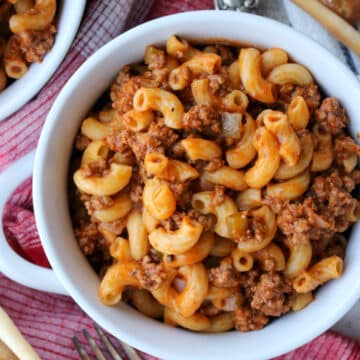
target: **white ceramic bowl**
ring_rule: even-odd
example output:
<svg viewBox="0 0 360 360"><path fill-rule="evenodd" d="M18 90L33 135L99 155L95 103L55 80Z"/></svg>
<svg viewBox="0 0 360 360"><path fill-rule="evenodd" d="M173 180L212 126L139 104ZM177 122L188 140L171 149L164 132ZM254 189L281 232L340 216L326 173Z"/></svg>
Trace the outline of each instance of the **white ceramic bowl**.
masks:
<svg viewBox="0 0 360 360"><path fill-rule="evenodd" d="M345 261L345 273L341 279L328 283L320 289L314 302L302 311L289 314L271 323L262 330L248 333L232 332L221 334L199 334L168 326L146 317L125 304L114 307L105 307L100 304L97 295L99 280L77 245L70 222L67 195L67 178L70 156L74 138L81 121L97 99L110 84L122 66L142 58L145 46L149 44L164 44L168 36L175 33L186 38L205 39L229 39L261 47L283 47L297 61L308 67L326 92L338 98L344 105L352 121L351 128L354 134L360 130L360 115L358 101L360 94L360 85L350 71L327 51L312 41L287 27L271 20L251 15L226 12L206 11L180 14L159 19L140 26L116 38L91 57L74 75L64 88L54 104L42 132L35 160L34 179L34 202L37 225L42 242L54 271L64 287L81 308L106 330L137 348L165 359L267 359L289 351L309 341L329 328L348 311L360 295L360 243L357 239L360 235L359 224L353 229ZM56 292L63 292L50 271L29 266L10 253L8 248L0 237L0 268L9 276L27 285ZM23 178L30 167L31 156L6 172L7 179L14 175ZM14 188L14 184L6 186L4 193ZM0 202L0 208L4 202L4 195ZM8 183L0 181L0 186Z"/></svg>
<svg viewBox="0 0 360 360"><path fill-rule="evenodd" d="M57 31L54 45L50 52L46 55L42 63L37 63L31 64L27 73L20 79L14 82L4 90L0 92L0 122L15 112L36 95L46 83L57 69L61 63L71 45L79 27L86 4L86 0L63 0L58 2L57 21Z"/></svg>

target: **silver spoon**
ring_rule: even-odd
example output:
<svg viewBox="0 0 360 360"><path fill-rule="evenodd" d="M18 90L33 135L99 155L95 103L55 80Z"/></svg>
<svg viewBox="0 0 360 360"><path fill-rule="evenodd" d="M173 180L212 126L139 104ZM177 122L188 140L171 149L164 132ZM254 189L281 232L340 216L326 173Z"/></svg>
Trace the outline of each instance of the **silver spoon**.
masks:
<svg viewBox="0 0 360 360"><path fill-rule="evenodd" d="M229 10L242 12L255 13L262 16L269 17L289 25L288 17L283 4L283 0L273 0L269 1L253 0L214 0L214 5L217 10Z"/></svg>
<svg viewBox="0 0 360 360"><path fill-rule="evenodd" d="M254 11L257 7L259 3L259 0L214 0L215 6L216 9L221 10L230 10L245 11L249 12Z"/></svg>

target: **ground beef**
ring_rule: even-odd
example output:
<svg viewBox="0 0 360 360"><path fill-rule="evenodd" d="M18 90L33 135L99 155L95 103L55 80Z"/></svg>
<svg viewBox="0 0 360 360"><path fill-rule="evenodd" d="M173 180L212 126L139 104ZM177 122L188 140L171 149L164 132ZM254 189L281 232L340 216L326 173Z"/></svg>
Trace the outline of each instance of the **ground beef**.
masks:
<svg viewBox="0 0 360 360"><path fill-rule="evenodd" d="M112 151L121 152L119 153L125 154L128 152L132 153L127 141L129 137L133 136L132 135L131 131L127 130L123 130L112 134L106 137L105 140L107 144Z"/></svg>
<svg viewBox="0 0 360 360"><path fill-rule="evenodd" d="M273 256L271 252L272 251L269 251L268 247L254 253L254 258L256 262L263 271L267 272L271 272L276 270L277 261L276 260Z"/></svg>
<svg viewBox="0 0 360 360"><path fill-rule="evenodd" d="M84 177L98 176L101 177L106 176L109 171L107 167L106 160L104 159L99 159L98 161L94 162L89 162L82 166L83 173Z"/></svg>
<svg viewBox="0 0 360 360"><path fill-rule="evenodd" d="M133 181L130 186L130 198L133 203L137 205L142 206L142 201L144 184L140 183L142 182Z"/></svg>
<svg viewBox="0 0 360 360"><path fill-rule="evenodd" d="M182 90L177 91L177 96L183 105L185 110L186 111L190 110L190 109L194 104L195 106L195 102L193 94L191 87L187 87Z"/></svg>
<svg viewBox="0 0 360 360"><path fill-rule="evenodd" d="M213 94L220 97L224 96L229 92L229 88L228 83L229 82L228 73L222 71L222 73L218 74L213 74L207 75L207 79L209 80L209 91Z"/></svg>
<svg viewBox="0 0 360 360"><path fill-rule="evenodd" d="M155 69L151 72L151 76L153 80L154 80L158 87L162 89L169 90L169 78L170 70L167 68L163 68L159 69Z"/></svg>
<svg viewBox="0 0 360 360"><path fill-rule="evenodd" d="M308 197L303 203L291 204L287 204L282 210L279 215L277 219L277 223L279 228L284 235L291 237L294 242L299 243L306 242L309 238L309 234L311 229L316 223L317 217L316 213L317 209L312 199Z"/></svg>
<svg viewBox="0 0 360 360"><path fill-rule="evenodd" d="M149 256L150 256L152 262L156 263L160 263L162 260L163 255L160 252L153 248L151 248L149 252Z"/></svg>
<svg viewBox="0 0 360 360"><path fill-rule="evenodd" d="M117 235L121 235L123 232L126 226L127 221L127 217L125 217L113 221L111 222L105 222L101 223L102 228L112 233Z"/></svg>
<svg viewBox="0 0 360 360"><path fill-rule="evenodd" d="M173 146L178 139L179 137L174 130L165 125L164 120L165 119L159 118L158 118L156 122L152 122L149 127L148 131L148 135L158 141L166 148Z"/></svg>
<svg viewBox="0 0 360 360"><path fill-rule="evenodd" d="M224 164L224 160L220 159L214 159L207 162L203 168L203 170L210 172L213 172L223 167L225 163Z"/></svg>
<svg viewBox="0 0 360 360"><path fill-rule="evenodd" d="M103 268L111 264L111 257L109 253L109 246L108 242L100 232L96 224L94 223L89 223L87 224L82 224L75 228L74 232L78 242L80 248L83 253L88 259L91 264L97 273Z"/></svg>
<svg viewBox="0 0 360 360"><path fill-rule="evenodd" d="M343 193L347 193L350 197L350 192L355 189L355 184L351 177L347 175L341 175L336 169L330 173L324 176L318 176L314 178L313 183L311 187L312 192L311 193L319 204L326 206L328 205L332 208L340 201L342 196L347 196Z"/></svg>
<svg viewBox="0 0 360 360"><path fill-rule="evenodd" d="M286 110L291 101L297 96L302 96L307 104L310 111L313 112L320 106L321 97L319 89L316 84L313 83L308 86L303 87L292 84L286 84L279 87L279 101L283 108Z"/></svg>
<svg viewBox="0 0 360 360"><path fill-rule="evenodd" d="M334 234L328 243L328 244L324 251L321 255L323 258L333 256L338 256L344 259L345 255L345 252L347 244L347 240L345 236L341 234Z"/></svg>
<svg viewBox="0 0 360 360"><path fill-rule="evenodd" d="M217 287L235 287L239 285L240 281L240 274L233 267L232 263L232 259L229 257L223 259L218 267L212 268L208 270L208 275L210 283Z"/></svg>
<svg viewBox="0 0 360 360"><path fill-rule="evenodd" d="M151 56L147 59L148 63L148 68L151 70L157 69L161 69L165 67L167 62L167 60L165 52L159 49L155 49L154 51L151 51Z"/></svg>
<svg viewBox="0 0 360 360"><path fill-rule="evenodd" d="M202 304L198 311L199 313L204 315L210 317L218 315L221 311L222 310L220 310L210 302L204 302L206 303Z"/></svg>
<svg viewBox="0 0 360 360"><path fill-rule="evenodd" d="M199 223L203 226L203 232L209 231L213 231L217 221L216 216L212 214L202 214L198 211L193 209L189 210L188 214L191 218Z"/></svg>
<svg viewBox="0 0 360 360"><path fill-rule="evenodd" d="M126 65L122 67L119 73L116 78L115 82L114 82L113 86L121 87L131 79L131 67L128 65Z"/></svg>
<svg viewBox="0 0 360 360"><path fill-rule="evenodd" d="M326 257L333 256L338 256L344 259L347 242L347 238L342 234L335 233L331 235L331 237L326 238L322 238L318 240L311 242L312 248L312 254L315 261Z"/></svg>
<svg viewBox="0 0 360 360"><path fill-rule="evenodd" d="M182 123L185 131L189 132L193 132L204 135L209 137L213 137L219 135L222 129L221 122L221 117L220 113L210 106L206 105L196 105L191 107L189 111L185 114L182 120Z"/></svg>
<svg viewBox="0 0 360 360"><path fill-rule="evenodd" d="M235 315L235 328L241 332L245 332L262 329L269 321L269 318L260 311L252 309L247 307L241 308L236 310Z"/></svg>
<svg viewBox="0 0 360 360"><path fill-rule="evenodd" d="M173 183L169 182L168 184L170 189L172 192L175 198L176 202L181 202L185 200L181 198L184 193L188 188L188 184L184 183Z"/></svg>
<svg viewBox="0 0 360 360"><path fill-rule="evenodd" d="M79 244L81 251L87 256L93 254L97 243L101 235L98 230L96 224L92 223L90 223L86 225L75 229L75 235Z"/></svg>
<svg viewBox="0 0 360 360"><path fill-rule="evenodd" d="M222 64L225 65L229 65L234 61L236 60L236 56L234 53L229 47L221 45L216 45L217 53L222 59Z"/></svg>
<svg viewBox="0 0 360 360"><path fill-rule="evenodd" d="M185 155L185 150L181 143L181 141L177 141L169 150L170 154L170 158L171 157L175 159L179 159L182 160Z"/></svg>
<svg viewBox="0 0 360 360"><path fill-rule="evenodd" d="M107 196L91 196L90 200L85 201L85 206L87 209L89 214L91 214L96 210L101 210L109 207L114 204L113 203L113 199L111 197Z"/></svg>
<svg viewBox="0 0 360 360"><path fill-rule="evenodd" d="M355 185L350 176L341 176L337 170L326 176L319 176L314 179L311 188L311 193L319 209L319 213L330 225L333 232L342 232L346 230L350 224L345 215L351 213L355 208L358 201L351 196L350 192L354 189Z"/></svg>
<svg viewBox="0 0 360 360"><path fill-rule="evenodd" d="M158 152L163 153L164 151L160 138L153 136L149 135L149 133L137 133L135 134L128 130L121 130L115 134L109 135L106 140L112 150L121 152L123 154L129 151L133 153L137 160L143 162L147 153L154 152Z"/></svg>
<svg viewBox="0 0 360 360"><path fill-rule="evenodd" d="M263 201L263 205L266 205L270 207L272 211L276 214L280 214L283 209L288 206L289 202L288 200L283 200L276 197L273 197L269 195L266 193Z"/></svg>
<svg viewBox="0 0 360 360"><path fill-rule="evenodd" d="M323 100L320 107L316 112L316 120L321 124L324 129L328 131L334 135L340 134L344 128L345 128L349 121L348 117L346 116L344 108L340 104L338 100L332 97L328 97Z"/></svg>
<svg viewBox="0 0 360 360"><path fill-rule="evenodd" d="M113 108L117 110L122 114L123 114L133 109L133 98L137 90L141 88L141 87L152 88L156 87L156 83L153 79L138 75L138 76L129 77L130 69L129 67L125 67L120 73L111 88L111 96L112 104Z"/></svg>
<svg viewBox="0 0 360 360"><path fill-rule="evenodd" d="M82 134L78 134L75 141L75 148L80 151L84 151L89 144L90 144L91 140L89 138Z"/></svg>
<svg viewBox="0 0 360 360"><path fill-rule="evenodd" d="M17 73L18 71L22 69L16 64L20 63L18 62L25 63L24 56L20 47L20 40L18 36L16 35L11 35L6 44L6 46L4 50L3 59L4 63L8 62L11 66L11 70ZM10 64L13 62L14 60L14 64Z"/></svg>
<svg viewBox="0 0 360 360"><path fill-rule="evenodd" d="M54 39L56 31L55 27L52 24L50 27L44 30L37 31L31 30L23 31L18 34L19 37L21 50L23 51L26 61L30 63L35 62L42 62L44 57L52 48L54 43Z"/></svg>
<svg viewBox="0 0 360 360"><path fill-rule="evenodd" d="M136 161L135 157L130 148L128 148L121 153L119 152L115 152L108 160L110 167L112 163L121 164L132 165L130 166L136 165Z"/></svg>
<svg viewBox="0 0 360 360"><path fill-rule="evenodd" d="M122 130L107 136L105 140L110 149L115 152L114 157L114 159L110 159L112 162L115 158L116 152L120 153L125 159L128 159L129 163L131 163L135 162L135 156L132 150L129 145L130 138L134 136L133 135L130 130Z"/></svg>
<svg viewBox="0 0 360 360"><path fill-rule="evenodd" d="M288 204L281 211L277 219L278 227L284 235L292 237L292 241L300 243L309 239L314 240L318 240L331 237L334 232L342 232L346 230L350 224L346 218L347 214L352 212L356 206L357 200L352 197L350 193L355 188L355 183L350 175L345 175L341 176L337 170L323 176L318 176L314 178L311 188L303 202Z"/></svg>
<svg viewBox="0 0 360 360"><path fill-rule="evenodd" d="M249 217L249 224L247 229L239 238L235 239L234 240L234 241L239 242L246 242L250 241L259 243L263 241L264 234L267 232L267 228L266 223L265 223L263 218L257 217Z"/></svg>
<svg viewBox="0 0 360 360"><path fill-rule="evenodd" d="M211 203L213 207L215 207L219 206L224 203L225 197L225 187L221 185L215 185L214 190L211 195Z"/></svg>
<svg viewBox="0 0 360 360"><path fill-rule="evenodd" d="M234 291L232 294L227 297L223 299L219 305L219 308L223 311L230 312L234 311L239 308L241 299L241 295L239 291Z"/></svg>
<svg viewBox="0 0 360 360"><path fill-rule="evenodd" d="M354 155L360 156L360 146L357 144L355 142L350 136L341 136L335 138L335 151L334 151L336 158L337 161L340 162L343 160L347 159Z"/></svg>
<svg viewBox="0 0 360 360"><path fill-rule="evenodd" d="M209 49L204 48L205 52L214 53L215 53L221 57L223 66L224 65L229 65L234 61L236 60L236 56L232 50L227 46L217 44L213 46L212 47L211 45Z"/></svg>
<svg viewBox="0 0 360 360"><path fill-rule="evenodd" d="M251 269L251 270L246 272L242 272L240 275L240 286L243 291L244 291L245 295L246 298L250 298L251 294L251 289L259 282L259 278L261 273L259 268L255 266Z"/></svg>
<svg viewBox="0 0 360 360"><path fill-rule="evenodd" d="M350 176L352 180L355 185L359 185L360 183L360 170L354 169L356 170L353 170L350 174Z"/></svg>
<svg viewBox="0 0 360 360"><path fill-rule="evenodd" d="M254 286L251 290L252 294L251 307L262 312L264 314L268 316L279 316L289 311L291 306L292 296L293 290L290 282L289 282L280 274L272 272L261 274L259 283Z"/></svg>
<svg viewBox="0 0 360 360"><path fill-rule="evenodd" d="M78 189L76 189L76 196L79 200L83 202L90 201L91 199L91 195L81 191Z"/></svg>
<svg viewBox="0 0 360 360"><path fill-rule="evenodd" d="M146 255L141 262L141 269L135 272L134 274L139 281L142 286L151 291L159 288L163 284L167 277L166 271L165 267L163 263L157 263L153 262L150 256Z"/></svg>
<svg viewBox="0 0 360 360"><path fill-rule="evenodd" d="M193 192L191 188L190 183L186 183L185 186L185 187L181 193L173 193L175 194L177 206L182 209L188 209L190 206L191 208L191 204L193 193Z"/></svg>
<svg viewBox="0 0 360 360"><path fill-rule="evenodd" d="M165 220L162 220L161 222L161 226L165 228L167 232L172 231L174 231L180 228L183 218L187 215L185 214L187 213L183 212L176 211L172 216Z"/></svg>

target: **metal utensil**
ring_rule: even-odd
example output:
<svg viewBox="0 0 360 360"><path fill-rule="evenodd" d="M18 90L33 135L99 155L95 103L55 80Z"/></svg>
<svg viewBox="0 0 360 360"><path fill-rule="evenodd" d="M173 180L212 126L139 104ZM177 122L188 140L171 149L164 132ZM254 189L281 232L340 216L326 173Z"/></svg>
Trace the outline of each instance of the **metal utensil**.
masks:
<svg viewBox="0 0 360 360"><path fill-rule="evenodd" d="M215 5L215 8L219 10L233 10L250 12L254 11L257 7L259 3L259 0L216 0L214 1Z"/></svg>
<svg viewBox="0 0 360 360"><path fill-rule="evenodd" d="M92 357L88 354L84 347L76 335L72 339L74 345L79 355L82 360L89 360L93 358L93 357L97 360L105 360L107 359L95 340L91 337L88 331L84 328L83 334L89 345L93 353ZM111 359L116 360L123 360L123 358L118 351L110 339L98 325L95 322L94 325L95 329L98 334L101 341L111 356ZM123 342L118 340L122 348L126 354L127 360L142 360L134 348L131 347Z"/></svg>

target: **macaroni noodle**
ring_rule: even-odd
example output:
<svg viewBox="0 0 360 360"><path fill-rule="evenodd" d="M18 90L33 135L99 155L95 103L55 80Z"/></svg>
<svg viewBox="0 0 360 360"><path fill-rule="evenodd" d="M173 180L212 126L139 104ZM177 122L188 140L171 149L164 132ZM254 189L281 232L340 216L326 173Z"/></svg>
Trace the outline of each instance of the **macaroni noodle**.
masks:
<svg viewBox="0 0 360 360"><path fill-rule="evenodd" d="M250 47L249 49L241 49L239 59L239 71L241 80L247 92L255 99L264 103L270 104L276 101L274 94L274 87L272 83L264 79L261 73L261 55L259 51Z"/></svg>

